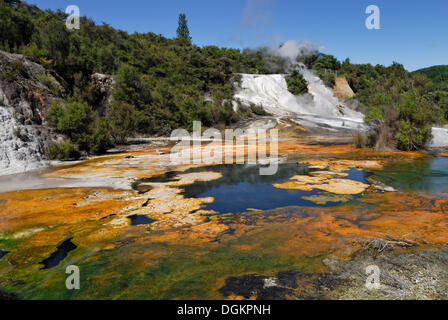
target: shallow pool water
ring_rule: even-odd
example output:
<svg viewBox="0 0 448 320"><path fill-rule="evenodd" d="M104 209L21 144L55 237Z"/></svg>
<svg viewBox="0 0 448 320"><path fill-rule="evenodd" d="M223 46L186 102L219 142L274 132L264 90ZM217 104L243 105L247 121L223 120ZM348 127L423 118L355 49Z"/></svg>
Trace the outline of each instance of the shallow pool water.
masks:
<svg viewBox="0 0 448 320"><path fill-rule="evenodd" d="M131 221L131 225L135 226L140 225L148 225L154 223L156 220L151 219L148 217L144 215L133 215L128 217Z"/></svg>
<svg viewBox="0 0 448 320"><path fill-rule="evenodd" d="M44 260L39 264L43 265L42 269L50 269L56 266L63 260L66 258L69 252L74 250L78 247L76 245L72 243L72 238L65 241L59 246L57 247L57 251L56 251L50 255L50 257Z"/></svg>
<svg viewBox="0 0 448 320"><path fill-rule="evenodd" d="M329 201L324 205L320 205L302 198L317 195L328 195L328 193L318 190L309 191L278 189L273 186L273 184L282 183L287 181L292 177L296 175L308 175L311 171L306 165L290 164L280 164L277 174L270 176L261 176L259 173L259 166L239 165L224 165L202 168L202 171L222 172L223 177L217 180L204 182L198 182L184 187L183 196L190 198L194 197L198 198L215 197L214 202L206 205L205 210L213 210L220 213L236 213L247 211L247 209L268 210L281 207L294 206L320 206L329 207L341 204L343 202L335 202ZM354 169L346 172L350 175L346 179L350 179L366 183L363 171Z"/></svg>
<svg viewBox="0 0 448 320"><path fill-rule="evenodd" d="M438 157L428 160L421 160L409 162L397 162L386 165L382 170L371 170L369 175L375 180L380 181L401 191L438 192L448 193L448 157Z"/></svg>

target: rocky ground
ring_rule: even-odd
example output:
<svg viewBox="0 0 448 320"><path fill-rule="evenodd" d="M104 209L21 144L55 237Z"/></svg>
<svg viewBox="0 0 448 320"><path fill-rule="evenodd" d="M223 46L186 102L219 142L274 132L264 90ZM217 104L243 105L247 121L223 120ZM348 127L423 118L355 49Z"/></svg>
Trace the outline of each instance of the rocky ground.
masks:
<svg viewBox="0 0 448 320"><path fill-rule="evenodd" d="M433 249L398 250L391 248L381 252L375 248L359 250L352 255L348 261L334 257L324 259L323 263L327 268L326 273L303 273L295 271L283 271L271 276L253 274L227 278L225 285L219 291L226 297L267 300L298 300L410 300L447 299L448 281L448 247ZM369 274L365 270L370 266L378 266L379 272L379 288L370 288L366 286L366 281Z"/></svg>

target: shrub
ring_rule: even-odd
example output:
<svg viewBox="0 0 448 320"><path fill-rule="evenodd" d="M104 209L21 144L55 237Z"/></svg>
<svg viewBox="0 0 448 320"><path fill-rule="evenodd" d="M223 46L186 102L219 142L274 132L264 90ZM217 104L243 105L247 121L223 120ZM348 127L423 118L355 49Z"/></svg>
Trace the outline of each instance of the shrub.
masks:
<svg viewBox="0 0 448 320"><path fill-rule="evenodd" d="M70 140L66 140L58 144L51 144L47 149L45 154L46 154L47 159L52 160L69 160L79 158L79 153L78 153L73 145Z"/></svg>
<svg viewBox="0 0 448 320"><path fill-rule="evenodd" d="M96 121L96 125L92 135L90 136L89 143L89 152L93 154L101 154L106 152L110 148L114 146L114 142L112 136L112 125L110 120L105 118L101 118Z"/></svg>
<svg viewBox="0 0 448 320"><path fill-rule="evenodd" d="M308 83L298 71L294 71L290 76L286 77L286 81L288 86L288 90L293 94L295 95L299 95L304 94L308 92Z"/></svg>
<svg viewBox="0 0 448 320"><path fill-rule="evenodd" d="M87 103L72 100L63 106L55 102L52 103L48 111L47 116L50 125L55 128L57 132L65 135L81 149L79 150L89 150L90 141L90 137L92 133L92 125L95 114Z"/></svg>
<svg viewBox="0 0 448 320"><path fill-rule="evenodd" d="M129 104L117 102L112 105L110 112L110 117L112 124L112 134L114 139L116 143L122 143L126 142L126 138L134 133L136 124L136 117L135 110L133 106Z"/></svg>
<svg viewBox="0 0 448 320"><path fill-rule="evenodd" d="M401 122L399 129L396 135L397 140L399 149L408 151L417 150L423 149L428 141L432 138L431 130L431 126L428 126L420 128L413 126L409 120Z"/></svg>
<svg viewBox="0 0 448 320"><path fill-rule="evenodd" d="M57 130L71 138L73 138L76 142L76 138L84 133L89 133L89 127L92 121L93 114L92 109L87 103L83 102L72 101L72 102L67 103L60 113L57 117Z"/></svg>
<svg viewBox="0 0 448 320"><path fill-rule="evenodd" d="M54 101L52 102L51 102L50 106L47 112L47 120L50 126L56 128L57 128L58 122L64 110L62 106L58 103Z"/></svg>
<svg viewBox="0 0 448 320"><path fill-rule="evenodd" d="M262 116L269 116L270 114L264 110L265 109L261 106L255 105L251 105L250 109L255 115Z"/></svg>

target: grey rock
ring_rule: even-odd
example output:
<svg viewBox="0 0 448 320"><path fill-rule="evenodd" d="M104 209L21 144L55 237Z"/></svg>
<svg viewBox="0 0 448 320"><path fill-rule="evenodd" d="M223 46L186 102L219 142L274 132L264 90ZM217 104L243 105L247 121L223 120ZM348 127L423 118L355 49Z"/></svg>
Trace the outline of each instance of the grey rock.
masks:
<svg viewBox="0 0 448 320"><path fill-rule="evenodd" d="M0 72L0 175L17 173L35 169L46 165L45 151L48 146L57 139L57 135L53 134L46 126L44 116L52 100L61 98L64 90L57 80L40 65L30 61L21 55L0 51L0 69L14 75L14 80L4 78L3 72ZM17 66L21 66L22 72L17 72ZM59 92L59 96L54 96L54 92Z"/></svg>

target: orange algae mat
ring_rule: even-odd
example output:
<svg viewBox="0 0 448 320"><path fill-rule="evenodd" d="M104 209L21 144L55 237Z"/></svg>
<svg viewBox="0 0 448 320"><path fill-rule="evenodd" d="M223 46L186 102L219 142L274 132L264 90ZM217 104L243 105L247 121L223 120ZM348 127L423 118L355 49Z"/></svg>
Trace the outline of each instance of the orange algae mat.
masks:
<svg viewBox="0 0 448 320"><path fill-rule="evenodd" d="M438 247L448 244L448 194L391 193L369 193L350 203L331 208L280 208L268 211L255 211L213 219L205 219L196 211L205 200L186 206L184 214L176 211L177 204L186 203L175 191L169 199L171 210L157 213L157 221L150 225L132 226L127 216L137 210L142 214L148 215L161 206L144 206L148 199L132 190L116 190L109 188L71 188L13 192L0 195L0 249L11 251L0 260L0 289L17 293L21 298L44 299L128 299L222 298L218 290L228 276L255 273L271 274L283 270L298 270L304 272L324 272L325 268L320 261L327 255L336 255L344 259L350 259L351 254L364 246L366 241L377 239L401 240L423 247ZM313 165L337 172L348 167L380 169L385 160L425 158L420 153L376 153L372 151L354 149L349 145L320 145L312 142L280 141L279 155L298 155ZM148 148L142 151L98 158L76 165L51 171L47 176L56 177L82 178L93 173L102 176L141 178L160 175L167 170L158 163L164 148ZM40 262L56 250L57 246L69 237L77 247L56 268L41 271ZM84 278L83 290L77 292L64 290L65 268L69 264L79 265ZM157 194L157 187L152 193Z"/></svg>
<svg viewBox="0 0 448 320"><path fill-rule="evenodd" d="M134 284L136 277L149 285L158 281L169 287L192 278L200 277L189 290L199 290L197 298L220 298L217 289L229 275L254 272L275 272L286 268L313 272L325 270L319 262L321 257L330 254L349 260L351 253L363 247L365 241L379 238L401 240L424 247L445 245L448 241L448 195L424 195L401 193L369 194L351 203L332 208L289 208L260 212L248 212L223 221L203 222L178 229L174 228L158 231L146 226L115 225L110 223L114 218L109 216L118 213L129 204L120 192L107 189L100 190L105 200L89 201L99 196L91 189L71 189L69 195L64 190L54 189L0 195L0 226L2 233L2 245L13 244L7 257L9 264L1 260L0 272L7 278L39 284L31 291L16 285L11 285L20 293L23 289L24 297L47 297L42 285L56 288L63 277L62 272L66 263L49 271L39 270L38 263L52 252L65 239L72 237L78 248L69 255L67 263L73 263L85 270L90 279L84 284L88 290L79 292L77 297L58 289L50 294L51 298L118 298L147 296L151 298L182 298L185 292L181 289L178 296L168 290L140 285L117 292L109 288L108 279L122 279ZM169 280L163 276L162 266L171 270L173 279ZM47 199L47 205L42 206L41 197ZM261 261L254 257L264 257ZM146 270L153 270L150 275Z"/></svg>

